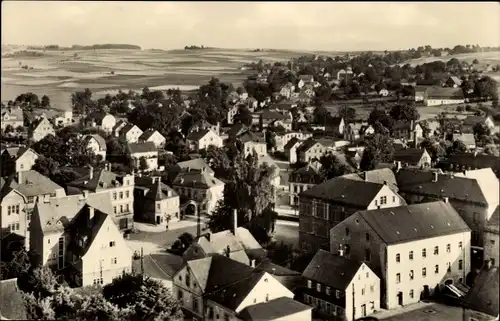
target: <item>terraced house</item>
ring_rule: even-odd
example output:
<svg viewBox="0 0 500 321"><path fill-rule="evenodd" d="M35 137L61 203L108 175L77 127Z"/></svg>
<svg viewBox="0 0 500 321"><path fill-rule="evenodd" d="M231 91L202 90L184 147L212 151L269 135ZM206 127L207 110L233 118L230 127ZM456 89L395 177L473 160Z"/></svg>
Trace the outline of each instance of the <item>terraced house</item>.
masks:
<svg viewBox="0 0 500 321"><path fill-rule="evenodd" d="M338 177L306 190L299 194L299 243L301 248L310 252L314 252L320 249L328 249L329 239L329 230L357 211L399 206L405 203L403 199L395 192L391 188L388 182L380 184L362 180Z"/></svg>
<svg viewBox="0 0 500 321"><path fill-rule="evenodd" d="M113 210L112 215L112 220L119 226L120 230L125 230L133 227L133 217L134 193L135 179L134 174L118 174L111 172L109 165L104 168L98 169L88 167L88 173L81 178L69 183L67 189L69 195L78 194L82 194L84 190L90 193L105 194L110 198Z"/></svg>
<svg viewBox="0 0 500 321"><path fill-rule="evenodd" d="M465 282L470 270L470 229L450 203L440 201L427 203L372 210L358 211L330 230L330 252L343 251L345 257L365 262L382 279L381 292L381 304L384 308L391 309L418 302L432 295L435 289L456 283Z"/></svg>

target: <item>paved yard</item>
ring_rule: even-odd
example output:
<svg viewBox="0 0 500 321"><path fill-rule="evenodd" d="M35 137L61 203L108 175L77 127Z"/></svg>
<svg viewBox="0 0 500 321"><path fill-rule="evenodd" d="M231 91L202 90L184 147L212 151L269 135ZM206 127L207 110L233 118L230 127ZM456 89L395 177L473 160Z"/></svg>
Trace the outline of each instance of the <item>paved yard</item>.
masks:
<svg viewBox="0 0 500 321"><path fill-rule="evenodd" d="M388 321L431 321L458 321L462 320L463 314L462 308L434 303L418 309L400 314L387 317L376 315L378 314L373 315L381 320Z"/></svg>

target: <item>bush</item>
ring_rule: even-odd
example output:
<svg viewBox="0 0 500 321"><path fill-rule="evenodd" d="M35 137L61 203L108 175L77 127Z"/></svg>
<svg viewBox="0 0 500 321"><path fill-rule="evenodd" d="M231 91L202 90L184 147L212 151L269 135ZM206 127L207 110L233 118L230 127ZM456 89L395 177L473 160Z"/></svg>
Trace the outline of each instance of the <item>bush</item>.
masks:
<svg viewBox="0 0 500 321"><path fill-rule="evenodd" d="M457 112L464 112L465 108L462 106L458 106L456 109Z"/></svg>
<svg viewBox="0 0 500 321"><path fill-rule="evenodd" d="M466 105L465 108L466 111L468 112L472 111L472 107L470 105Z"/></svg>

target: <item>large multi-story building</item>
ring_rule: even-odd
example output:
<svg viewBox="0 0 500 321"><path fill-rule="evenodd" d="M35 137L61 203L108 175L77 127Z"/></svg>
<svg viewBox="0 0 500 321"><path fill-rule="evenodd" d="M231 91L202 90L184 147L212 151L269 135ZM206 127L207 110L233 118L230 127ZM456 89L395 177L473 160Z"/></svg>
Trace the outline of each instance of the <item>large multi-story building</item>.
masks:
<svg viewBox="0 0 500 321"><path fill-rule="evenodd" d="M291 206L297 206L299 202L298 194L302 192L323 182L323 176L321 173L321 163L315 161L300 168L291 173L289 177L289 201Z"/></svg>
<svg viewBox="0 0 500 321"><path fill-rule="evenodd" d="M307 281L307 286L303 291L303 299L305 303L313 306L317 312L327 318L333 317L334 320L340 320L351 321L372 314L380 309L380 279L363 261L351 259L344 257L342 253L331 253L323 250L319 250L304 271L302 275Z"/></svg>
<svg viewBox="0 0 500 321"><path fill-rule="evenodd" d="M110 197L113 210L112 217L113 221L118 225L121 230L129 229L133 227L133 219L134 193L135 179L134 174L116 174L111 171L108 164L105 168L97 169L89 167L88 174L68 184L68 194L80 194L87 190L91 193L100 193L108 195Z"/></svg>
<svg viewBox="0 0 500 321"><path fill-rule="evenodd" d="M342 250L345 256L353 259L362 260L376 273L380 276L382 281L381 304L386 308L391 309L418 302L423 298L429 297L438 286L465 281L470 269L470 229L450 203L436 202L357 212L330 230L330 251L335 252Z"/></svg>
<svg viewBox="0 0 500 321"><path fill-rule="evenodd" d="M328 250L329 238L329 230L357 211L399 206L405 204L404 200L386 184L382 184L359 180L338 177L311 188L299 194L299 243L302 249L314 252L322 248Z"/></svg>
<svg viewBox="0 0 500 321"><path fill-rule="evenodd" d="M493 266L500 266L500 208L498 206L495 212L490 219L486 225L484 231L484 260L489 260Z"/></svg>
<svg viewBox="0 0 500 321"><path fill-rule="evenodd" d="M135 177L134 202L134 206L135 220L157 225L162 224L166 225L171 221L175 221L179 220L180 202L179 196L172 188L161 182L161 177Z"/></svg>

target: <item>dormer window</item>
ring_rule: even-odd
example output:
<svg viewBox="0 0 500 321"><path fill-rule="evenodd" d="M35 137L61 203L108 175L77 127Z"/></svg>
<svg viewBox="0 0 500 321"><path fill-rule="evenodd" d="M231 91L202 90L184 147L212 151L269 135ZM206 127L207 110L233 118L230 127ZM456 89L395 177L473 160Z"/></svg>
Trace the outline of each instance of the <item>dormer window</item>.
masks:
<svg viewBox="0 0 500 321"><path fill-rule="evenodd" d="M316 290L319 292L321 292L321 284L317 283L316 286Z"/></svg>

